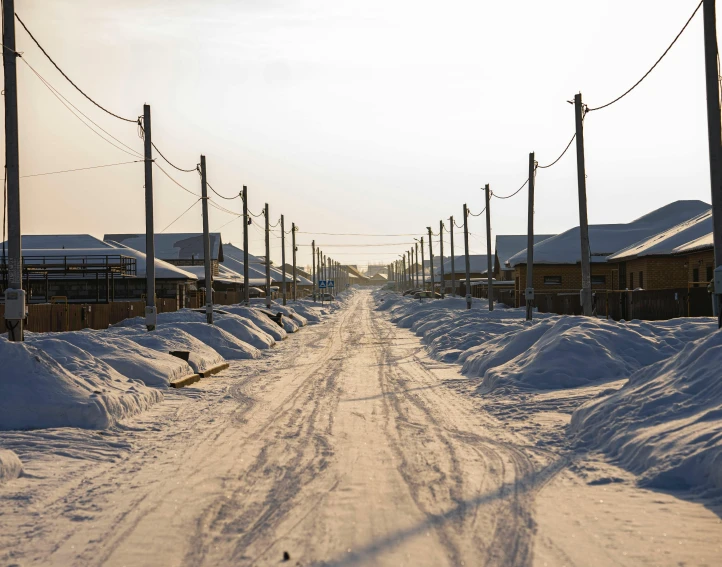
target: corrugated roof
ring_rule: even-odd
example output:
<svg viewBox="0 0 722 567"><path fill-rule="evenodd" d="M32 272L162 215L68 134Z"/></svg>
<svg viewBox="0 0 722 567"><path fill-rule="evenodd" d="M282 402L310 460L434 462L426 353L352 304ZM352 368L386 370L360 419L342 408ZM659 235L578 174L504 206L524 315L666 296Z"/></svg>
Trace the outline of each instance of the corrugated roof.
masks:
<svg viewBox="0 0 722 567"><path fill-rule="evenodd" d="M609 257L609 261L623 260L652 255L668 255L676 253L677 249L712 234L713 227L711 207L706 212L645 239L641 240Z"/></svg>
<svg viewBox="0 0 722 567"><path fill-rule="evenodd" d="M607 257L635 243L675 226L708 210L711 205L697 200L680 200L660 208L629 223L594 225L589 225L589 236L592 262L599 263L607 261ZM581 262L580 232L578 226L553 237L549 238L534 246L534 264L575 264ZM526 249L522 249L508 260L508 265L513 266L526 263Z"/></svg>
<svg viewBox="0 0 722 567"><path fill-rule="evenodd" d="M204 258L203 233L163 233L154 235L155 257L165 260L196 260ZM104 240L119 243L144 253L146 249L146 234L106 234ZM210 241L211 259L223 261L223 249L220 233L209 233Z"/></svg>
<svg viewBox="0 0 722 567"><path fill-rule="evenodd" d="M521 235L497 235L495 241L495 253L499 261L501 268L504 269L506 261L520 251L526 249L528 243L526 234ZM537 244L555 235L547 234L545 235L534 235L534 243Z"/></svg>

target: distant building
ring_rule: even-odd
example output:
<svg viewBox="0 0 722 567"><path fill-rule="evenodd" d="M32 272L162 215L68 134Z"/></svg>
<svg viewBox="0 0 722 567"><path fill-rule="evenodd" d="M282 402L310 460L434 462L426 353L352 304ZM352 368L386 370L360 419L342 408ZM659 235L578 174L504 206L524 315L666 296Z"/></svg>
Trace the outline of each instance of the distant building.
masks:
<svg viewBox="0 0 722 567"><path fill-rule="evenodd" d="M23 235L21 241L23 252L23 280L29 303L44 303L55 297L65 297L69 303L98 303L140 299L147 294L146 273L146 255L136 250L104 242L90 235ZM156 286L156 297L176 300L179 307L183 306L188 295L196 289L197 279L195 275L155 258ZM4 259L0 259L0 270L3 292L7 285L7 272Z"/></svg>
<svg viewBox="0 0 722 567"><path fill-rule="evenodd" d="M592 290L625 289L630 282L626 276L624 266L613 259L617 252L691 219L709 210L710 205L698 200L679 200L653 211L629 223L594 225L589 226ZM534 245L534 286L536 294L577 293L581 288L581 251L579 226ZM514 271L515 287L517 291L517 305L523 304L523 291L526 286L526 249L524 248L509 259L505 264ZM639 282L633 282L636 288Z"/></svg>

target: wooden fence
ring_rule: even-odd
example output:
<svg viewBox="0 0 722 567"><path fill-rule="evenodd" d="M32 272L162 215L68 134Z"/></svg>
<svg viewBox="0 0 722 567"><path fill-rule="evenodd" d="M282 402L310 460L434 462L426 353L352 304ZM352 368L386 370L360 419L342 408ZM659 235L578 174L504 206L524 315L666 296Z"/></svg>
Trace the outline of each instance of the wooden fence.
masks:
<svg viewBox="0 0 722 567"><path fill-rule="evenodd" d="M595 291L594 296L594 305L597 316L606 317L615 320L625 319L664 320L681 317L689 317L712 316L712 305L710 295L706 288L683 288L659 290L617 291ZM539 312L575 315L581 315L580 293L570 293L568 294L537 294L535 302Z"/></svg>
<svg viewBox="0 0 722 567"><path fill-rule="evenodd" d="M58 303L28 304L28 316L25 329L30 332L56 332L82 330L86 328L95 329L104 329L125 319L144 315L145 301L131 301L127 302L113 302L102 304L69 304L62 302ZM177 300L158 298L156 302L159 313L177 311ZM8 332L5 326L4 314L5 306L0 303L0 333Z"/></svg>

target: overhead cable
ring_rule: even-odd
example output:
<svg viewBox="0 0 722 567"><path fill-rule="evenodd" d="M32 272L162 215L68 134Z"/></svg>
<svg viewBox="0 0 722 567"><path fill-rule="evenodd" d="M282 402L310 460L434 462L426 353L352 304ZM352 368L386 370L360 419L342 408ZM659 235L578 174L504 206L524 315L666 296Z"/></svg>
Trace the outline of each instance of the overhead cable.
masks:
<svg viewBox="0 0 722 567"><path fill-rule="evenodd" d="M83 124L99 137L109 144L123 152L134 157L145 158L142 154L116 138L97 124L76 107L69 101L35 70L34 67L23 58L21 59L61 103ZM108 136L120 144L120 146L105 137L99 132L92 127L79 116L78 113L85 118Z"/></svg>
<svg viewBox="0 0 722 567"><path fill-rule="evenodd" d="M227 197L217 192L211 185L211 184L206 181L206 185L219 197L226 200L234 200L241 197L240 193L235 195L234 197Z"/></svg>
<svg viewBox="0 0 722 567"><path fill-rule="evenodd" d="M496 195L492 190L490 195L499 199L508 199L514 196L520 192L527 184L528 182L528 177L521 186L516 191L509 195L505 196Z"/></svg>
<svg viewBox="0 0 722 567"><path fill-rule="evenodd" d="M129 119L118 115L108 110L93 99L77 86L59 66L55 62L39 43L16 12L15 16L25 30L36 45L53 65L74 88L93 104L108 114L116 118L127 122L136 123L138 119Z"/></svg>
<svg viewBox="0 0 722 567"><path fill-rule="evenodd" d="M200 196L193 204L180 215L173 221L161 231L161 233L165 232L171 226L191 210L201 199Z"/></svg>
<svg viewBox="0 0 722 567"><path fill-rule="evenodd" d="M565 154L571 145L574 140L576 136L576 132L571 138L569 142L563 151L554 161L547 165L542 166L537 164L534 169L539 168L545 169L543 168L549 168L556 164Z"/></svg>
<svg viewBox="0 0 722 567"><path fill-rule="evenodd" d="M183 172L193 172L198 170L198 166L191 169L187 169L181 168L174 164L169 160L164 155L158 148L155 143L151 141L152 146L158 153L164 161L177 170Z"/></svg>
<svg viewBox="0 0 722 567"><path fill-rule="evenodd" d="M201 196L194 192L188 189L182 185L176 180L156 162L154 160L153 164L169 178L173 183L186 192L199 198L203 198Z"/></svg>
<svg viewBox="0 0 722 567"><path fill-rule="evenodd" d="M20 178L25 178L43 176L58 174L81 171L124 165L136 163L142 163L146 161L141 159L142 160L138 160L102 165L94 166L64 170L43 173L31 174L20 176Z"/></svg>
<svg viewBox="0 0 722 567"><path fill-rule="evenodd" d="M587 107L586 112L596 111L610 106L623 98L637 87L655 68L662 60L671 49L688 26L704 2L701 0L690 17L671 43L660 57L644 75L630 88L621 95L608 103L597 107L591 108Z"/></svg>

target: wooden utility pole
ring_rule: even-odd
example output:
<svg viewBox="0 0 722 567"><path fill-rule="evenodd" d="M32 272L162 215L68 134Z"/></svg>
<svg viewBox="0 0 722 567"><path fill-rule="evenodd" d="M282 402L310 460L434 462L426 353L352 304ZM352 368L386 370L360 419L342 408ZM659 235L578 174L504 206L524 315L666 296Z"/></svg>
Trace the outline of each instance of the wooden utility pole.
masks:
<svg viewBox="0 0 722 567"><path fill-rule="evenodd" d="M415 256L415 286L418 290L419 288L419 271L418 246L418 242L414 242Z"/></svg>
<svg viewBox="0 0 722 567"><path fill-rule="evenodd" d="M292 272L293 280L293 301L295 302L297 299L297 274L296 253L297 251L295 235L297 229L296 228L295 223L292 223L292 233L291 231L292 239L292 251L293 273Z"/></svg>
<svg viewBox="0 0 722 567"><path fill-rule="evenodd" d="M285 226L284 215L282 214L280 219L282 247L282 264L281 268L282 272L282 304L285 306L287 303L286 273L285 250Z"/></svg>
<svg viewBox="0 0 722 567"><path fill-rule="evenodd" d="M207 183L206 165L205 156L201 155L200 157L202 196L203 230L203 237L205 285L206 292L205 293L206 315L208 325L213 323L213 299L212 276L212 266L211 251L209 229L208 206Z"/></svg>
<svg viewBox="0 0 722 567"><path fill-rule="evenodd" d="M157 321L157 311L155 301L155 275L154 222L153 184L152 169L152 164L151 114L150 105L144 104L143 123L144 148L145 198L146 228L146 305L145 311L146 327L148 331L154 331Z"/></svg>
<svg viewBox="0 0 722 567"><path fill-rule="evenodd" d="M312 240L312 291L314 304L316 302L317 284L316 256L315 240Z"/></svg>
<svg viewBox="0 0 722 567"><path fill-rule="evenodd" d="M266 279L266 307L271 308L271 293L270 254L270 232L269 209L268 203L265 203L264 211L265 221L265 257Z"/></svg>
<svg viewBox="0 0 722 567"><path fill-rule="evenodd" d="M533 151L529 155L529 171L528 186L529 190L528 199L528 219L527 242L527 266L525 297L526 311L526 320L532 321L534 297L533 274L534 225L534 200L535 178L535 155Z"/></svg>
<svg viewBox="0 0 722 567"><path fill-rule="evenodd" d="M4 78L5 127L7 202L8 250L7 260L8 280L8 288L5 292L5 317L9 341L24 341L25 296L22 287L22 264L19 165L17 79L16 74L17 54L15 50L14 0L4 0L2 7L3 11L3 37L4 47L3 52Z"/></svg>
<svg viewBox="0 0 722 567"><path fill-rule="evenodd" d="M449 219L450 225L450 237L451 259L451 268L452 296L455 297L457 293L456 288L455 263L455 259L454 236L454 219L452 215Z"/></svg>
<svg viewBox="0 0 722 567"><path fill-rule="evenodd" d="M424 268L424 238L422 235L421 240L421 289L426 290L426 271Z"/></svg>
<svg viewBox="0 0 722 567"><path fill-rule="evenodd" d="M713 225L713 236L715 267L714 280L714 300L715 313L718 317L718 326L722 329L722 270L722 136L721 132L722 124L719 96L719 65L716 27L715 0L703 0L706 86L709 155Z"/></svg>
<svg viewBox="0 0 722 567"><path fill-rule="evenodd" d="M491 235L490 212L490 189L489 184L485 184L486 214L486 228L487 250L487 269L488 291L488 301L489 311L493 311L494 306L493 289L493 261L491 253Z"/></svg>
<svg viewBox="0 0 722 567"><path fill-rule="evenodd" d="M407 274L406 265L406 256L402 254L402 273L403 277L402 282L402 291L404 291L406 287Z"/></svg>
<svg viewBox="0 0 722 567"><path fill-rule="evenodd" d="M428 245L429 243L429 250L430 272L430 276L431 290L432 298L435 298L435 283L434 274L433 257L432 236L432 232L431 227L427 227L429 240Z"/></svg>
<svg viewBox="0 0 722 567"><path fill-rule="evenodd" d="M439 235L440 245L440 293L442 300L445 296L445 283L444 262L443 241L444 225L443 221L440 221L440 231Z"/></svg>
<svg viewBox="0 0 722 567"><path fill-rule="evenodd" d="M247 188L244 184L242 193L243 207L243 249L244 265L243 269L244 283L244 302L246 306L250 305L250 296L249 265L249 242L248 227L252 220L248 213L248 201Z"/></svg>
<svg viewBox="0 0 722 567"><path fill-rule="evenodd" d="M472 301L470 274L469 240L468 237L468 216L469 212L466 204L463 205L464 227L464 235L465 257L465 265L466 297L467 309L471 309Z"/></svg>
<svg viewBox="0 0 722 567"><path fill-rule="evenodd" d="M586 180L584 147L583 126L584 108L581 93L574 95L576 135L577 169L579 204L580 228L582 284L581 297L582 314L586 316L592 316L591 274L589 233L588 226L586 189Z"/></svg>

